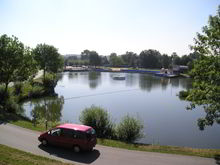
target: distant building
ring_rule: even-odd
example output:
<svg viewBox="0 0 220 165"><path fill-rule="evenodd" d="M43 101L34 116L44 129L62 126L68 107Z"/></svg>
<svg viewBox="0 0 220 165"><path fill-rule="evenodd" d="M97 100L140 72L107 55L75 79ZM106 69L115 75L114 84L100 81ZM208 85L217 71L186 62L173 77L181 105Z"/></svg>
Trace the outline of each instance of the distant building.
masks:
<svg viewBox="0 0 220 165"><path fill-rule="evenodd" d="M182 65L173 65L173 73L176 74L184 73L184 72L188 71L189 67L188 69L188 66Z"/></svg>

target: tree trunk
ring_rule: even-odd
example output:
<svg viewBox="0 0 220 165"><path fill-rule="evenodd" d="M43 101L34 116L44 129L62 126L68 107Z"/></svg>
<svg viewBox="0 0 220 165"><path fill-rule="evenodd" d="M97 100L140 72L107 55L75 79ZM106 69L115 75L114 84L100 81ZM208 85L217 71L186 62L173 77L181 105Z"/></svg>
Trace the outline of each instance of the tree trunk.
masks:
<svg viewBox="0 0 220 165"><path fill-rule="evenodd" d="M46 70L44 68L43 73L43 82L45 82L45 78Z"/></svg>
<svg viewBox="0 0 220 165"><path fill-rule="evenodd" d="M8 85L9 83L8 82L6 83L5 84L4 97L6 94L8 89Z"/></svg>

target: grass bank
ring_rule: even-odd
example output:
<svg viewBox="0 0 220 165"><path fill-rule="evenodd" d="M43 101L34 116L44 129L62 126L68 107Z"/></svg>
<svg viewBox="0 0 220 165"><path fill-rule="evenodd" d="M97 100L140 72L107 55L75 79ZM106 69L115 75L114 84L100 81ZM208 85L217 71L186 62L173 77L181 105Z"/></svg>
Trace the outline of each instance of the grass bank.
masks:
<svg viewBox="0 0 220 165"><path fill-rule="evenodd" d="M220 149L199 149L186 147L168 146L155 145L139 144L135 144L127 143L119 141L106 139L98 139L98 144L102 145L107 146L125 149L132 150L142 151L151 152L165 153L172 154L186 155L193 156L198 156L202 157L213 158L220 157ZM37 131L45 131L45 127L43 124L39 124L35 127L31 121L23 117L18 115L5 113L5 114L0 113L0 121L7 122L25 128ZM50 125L51 128L54 125Z"/></svg>
<svg viewBox="0 0 220 165"><path fill-rule="evenodd" d="M162 153L175 154L192 156L196 156L210 158L215 158L220 156L220 149L199 149L186 147L168 146L155 145L139 144L132 144L114 140L104 139L98 139L98 144L102 145L107 146L113 147L126 149L131 150L143 151L150 152L155 152Z"/></svg>
<svg viewBox="0 0 220 165"><path fill-rule="evenodd" d="M35 155L25 152L15 149L0 144L0 164L3 165L72 165L70 164L64 163L59 161L47 158L40 156Z"/></svg>

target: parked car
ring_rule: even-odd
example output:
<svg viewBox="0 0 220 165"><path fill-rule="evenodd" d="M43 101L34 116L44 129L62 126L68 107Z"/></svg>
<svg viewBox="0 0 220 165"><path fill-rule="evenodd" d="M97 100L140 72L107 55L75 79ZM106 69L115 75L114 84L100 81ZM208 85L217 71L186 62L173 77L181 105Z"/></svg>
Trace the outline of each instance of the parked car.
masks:
<svg viewBox="0 0 220 165"><path fill-rule="evenodd" d="M72 124L67 123L58 126L48 131L41 134L38 138L38 140L43 144L41 145L46 146L49 144L53 145L58 146L69 148L73 148L74 152L79 152L83 150L93 150L93 147L95 147L97 141L96 137L96 133L94 129L92 127L84 125Z"/></svg>

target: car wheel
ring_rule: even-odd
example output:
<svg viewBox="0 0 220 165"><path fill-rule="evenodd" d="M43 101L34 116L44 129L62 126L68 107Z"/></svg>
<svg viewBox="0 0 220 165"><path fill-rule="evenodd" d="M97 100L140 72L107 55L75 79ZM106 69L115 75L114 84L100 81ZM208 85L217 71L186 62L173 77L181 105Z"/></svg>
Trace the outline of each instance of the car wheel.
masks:
<svg viewBox="0 0 220 165"><path fill-rule="evenodd" d="M73 146L73 150L75 153L79 153L80 151L80 147L78 146Z"/></svg>
<svg viewBox="0 0 220 165"><path fill-rule="evenodd" d="M48 144L48 141L45 139L42 140L42 145L45 146L49 145Z"/></svg>

